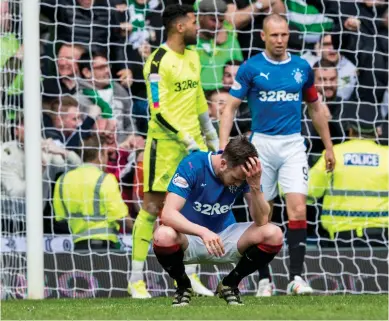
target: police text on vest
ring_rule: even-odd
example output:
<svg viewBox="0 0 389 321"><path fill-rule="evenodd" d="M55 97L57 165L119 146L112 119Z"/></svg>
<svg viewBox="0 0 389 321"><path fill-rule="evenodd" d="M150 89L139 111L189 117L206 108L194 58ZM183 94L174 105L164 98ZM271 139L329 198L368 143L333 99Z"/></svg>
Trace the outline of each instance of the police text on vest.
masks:
<svg viewBox="0 0 389 321"><path fill-rule="evenodd" d="M344 165L349 166L379 166L379 155L375 154L359 153L348 153L344 154Z"/></svg>

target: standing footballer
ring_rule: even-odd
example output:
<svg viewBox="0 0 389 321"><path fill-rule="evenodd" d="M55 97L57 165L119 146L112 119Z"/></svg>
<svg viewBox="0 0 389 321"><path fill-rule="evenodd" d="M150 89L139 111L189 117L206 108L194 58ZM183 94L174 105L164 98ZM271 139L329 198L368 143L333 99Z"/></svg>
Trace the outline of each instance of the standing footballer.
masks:
<svg viewBox="0 0 389 321"><path fill-rule="evenodd" d="M144 68L150 111L151 115L144 154L144 197L143 205L136 219L133 230L132 269L128 287L129 291L133 298L147 298L151 297L146 288L143 278L143 270L153 232L154 224L158 214L162 209L168 185L180 161L189 153L196 150L207 151L207 146L212 150L217 150L219 143L217 134L208 115L208 107L202 88L200 80L201 67L198 54L185 48L189 45L196 44L197 27L193 6L170 5L165 8L163 15L163 22L167 32L167 41L156 50L148 59ZM213 294L201 284L198 278L194 277L192 281L203 294ZM206 138L206 145L203 140L202 132Z"/></svg>
<svg viewBox="0 0 389 321"><path fill-rule="evenodd" d="M287 294L303 294L312 293L312 288L301 278L306 248L307 227L306 216L306 197L308 189L308 166L305 151L304 139L301 135L301 111L302 99L308 104L310 116L317 131L320 135L326 150L326 166L329 171L333 169L335 164L333 149L328 127L328 123L324 115L314 84L314 78L313 71L305 60L286 52L289 36L288 24L285 18L274 13L265 18L261 36L265 43L266 47L265 51L251 58L240 67L234 83L230 91L230 98L221 118L220 133L220 144L222 149L227 144L235 113L244 98L247 97L252 116L252 143L256 146L263 169L262 184L266 198L271 204L277 193L278 182L286 196L287 211L289 220L287 236L290 256L290 281L287 288ZM268 267L261 271L259 287L268 295L272 287Z"/></svg>

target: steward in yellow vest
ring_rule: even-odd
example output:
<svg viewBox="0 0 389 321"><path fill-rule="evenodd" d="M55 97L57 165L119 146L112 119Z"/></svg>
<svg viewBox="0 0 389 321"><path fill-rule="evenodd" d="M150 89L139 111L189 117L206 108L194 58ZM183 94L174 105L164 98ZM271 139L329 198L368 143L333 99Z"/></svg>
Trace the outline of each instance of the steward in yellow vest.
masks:
<svg viewBox="0 0 389 321"><path fill-rule="evenodd" d="M334 171L330 173L326 173L324 155L320 158L310 171L308 203L314 203L314 199L323 197L323 209L320 222L329 233L332 240L337 232L356 231L357 237L362 237L365 229L372 228L388 228L388 193L389 165L388 158L389 150L387 146L381 146L375 142L377 135L373 111L365 106L357 111L357 120L348 124L350 141L334 146L334 153L337 161Z"/></svg>
<svg viewBox="0 0 389 321"><path fill-rule="evenodd" d="M75 245L75 249L96 249L119 248L118 238L117 233L123 220L128 214L128 210L122 198L117 180L114 175L105 173L102 169L107 164L108 158L108 152L102 139L94 136L84 141L82 156L84 164L64 174L57 180L54 192L53 203L56 221L67 220L72 234Z"/></svg>

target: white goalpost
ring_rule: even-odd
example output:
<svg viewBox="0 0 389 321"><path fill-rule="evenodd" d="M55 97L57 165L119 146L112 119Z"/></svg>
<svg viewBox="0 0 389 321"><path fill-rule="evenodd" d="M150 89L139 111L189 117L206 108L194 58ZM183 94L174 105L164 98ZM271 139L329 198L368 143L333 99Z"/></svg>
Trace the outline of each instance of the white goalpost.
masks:
<svg viewBox="0 0 389 321"><path fill-rule="evenodd" d="M42 179L41 132L41 111L40 66L40 54L39 15L40 11L39 0L23 0L23 11L24 57L24 114L25 140L26 205L27 241L27 293L29 299L44 299L44 258L43 235Z"/></svg>

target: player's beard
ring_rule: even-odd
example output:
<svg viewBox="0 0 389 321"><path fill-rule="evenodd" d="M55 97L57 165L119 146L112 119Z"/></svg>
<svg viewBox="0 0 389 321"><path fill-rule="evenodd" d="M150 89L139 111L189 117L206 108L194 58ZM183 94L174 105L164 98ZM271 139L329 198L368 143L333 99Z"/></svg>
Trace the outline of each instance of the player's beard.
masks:
<svg viewBox="0 0 389 321"><path fill-rule="evenodd" d="M197 38L196 34L192 35L193 34L185 34L184 37L184 42L186 46L193 45L195 45L197 42Z"/></svg>
<svg viewBox="0 0 389 321"><path fill-rule="evenodd" d="M227 181L226 183L225 175L226 174L222 172L220 173L219 173L218 177L224 186L229 186L230 184L229 185Z"/></svg>
<svg viewBox="0 0 389 321"><path fill-rule="evenodd" d="M223 185L225 185L224 178L224 173L223 172L219 172L217 175L218 179L219 178Z"/></svg>

